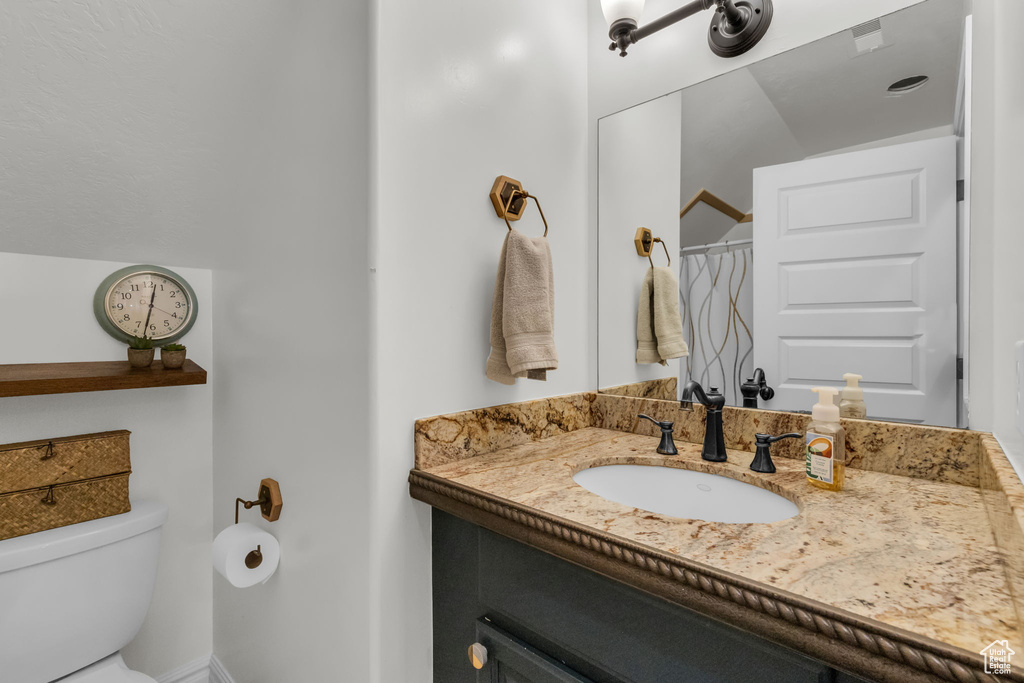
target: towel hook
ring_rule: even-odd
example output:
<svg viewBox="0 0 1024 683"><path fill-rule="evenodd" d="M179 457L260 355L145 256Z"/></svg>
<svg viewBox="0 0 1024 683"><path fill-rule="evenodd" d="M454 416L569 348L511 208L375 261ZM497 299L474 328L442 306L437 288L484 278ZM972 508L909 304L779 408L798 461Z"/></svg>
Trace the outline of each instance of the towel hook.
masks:
<svg viewBox="0 0 1024 683"><path fill-rule="evenodd" d="M657 243L661 243L664 249L668 261L667 266L671 267L671 258L665 242L661 238L653 237L653 242ZM651 257L650 253L648 253L648 258L652 268L654 267L653 260Z"/></svg>
<svg viewBox="0 0 1024 683"><path fill-rule="evenodd" d="M512 230L510 220L515 221L521 218L527 205L527 200L532 198L535 202L545 226L544 237L548 235L548 225L538 198L525 190L520 182L506 176L497 176L490 193L490 198L497 215L505 220L508 230Z"/></svg>
<svg viewBox="0 0 1024 683"><path fill-rule="evenodd" d="M512 229L508 219L508 208L517 195L521 196L525 199L532 198L536 204L545 227L545 230L543 236L546 237L548 233L548 225L539 201L537 197L524 190L513 190L510 195L508 203L504 207L503 217L510 232Z"/></svg>
<svg viewBox="0 0 1024 683"><path fill-rule="evenodd" d="M644 226L637 229L634 239L637 254L648 258L652 268L654 267L653 260L651 257L654 243L661 243L665 251L668 262L667 266L671 266L671 258L666 243L660 238L654 237L652 231Z"/></svg>

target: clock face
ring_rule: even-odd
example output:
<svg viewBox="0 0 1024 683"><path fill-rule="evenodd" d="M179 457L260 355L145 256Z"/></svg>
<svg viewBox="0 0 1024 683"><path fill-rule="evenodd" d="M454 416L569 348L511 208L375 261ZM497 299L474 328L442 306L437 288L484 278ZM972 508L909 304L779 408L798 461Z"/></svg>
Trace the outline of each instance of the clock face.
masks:
<svg viewBox="0 0 1024 683"><path fill-rule="evenodd" d="M157 342L170 342L184 335L192 327L197 309L194 292L183 279L170 271L153 266L139 266L119 271L106 279L97 292L95 306L98 319L106 331L116 338L126 340L134 336L150 338Z"/></svg>

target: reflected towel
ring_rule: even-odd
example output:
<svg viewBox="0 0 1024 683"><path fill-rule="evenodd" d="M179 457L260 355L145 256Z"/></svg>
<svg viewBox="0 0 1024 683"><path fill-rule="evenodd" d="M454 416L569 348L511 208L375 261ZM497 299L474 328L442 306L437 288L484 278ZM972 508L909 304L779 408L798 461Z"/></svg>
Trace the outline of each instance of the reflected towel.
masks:
<svg viewBox="0 0 1024 683"><path fill-rule="evenodd" d="M654 268L648 268L642 282L638 306L636 334L637 338L636 363L643 364L661 363L663 365L667 364L661 357L658 352L657 338L655 333L654 298Z"/></svg>
<svg viewBox="0 0 1024 683"><path fill-rule="evenodd" d="M486 375L491 380L511 385L517 377L546 380L546 371L557 369L558 361L553 338L553 315L554 303L552 262L549 244L545 237L530 238L513 229L508 232L501 252L492 305L492 315L490 335L491 350L486 367Z"/></svg>
<svg viewBox="0 0 1024 683"><path fill-rule="evenodd" d="M688 355L688 348L683 336L682 323L679 308L679 296L678 281L672 269L667 267L648 268L643 281L638 305L637 324L637 339L636 362L640 364L659 363L666 366L668 359L683 357Z"/></svg>
<svg viewBox="0 0 1024 683"><path fill-rule="evenodd" d="M667 267L654 268L653 283L653 301L654 327L659 357L664 361L671 359L688 356L688 347L684 339L680 311L680 296L678 280L672 269Z"/></svg>

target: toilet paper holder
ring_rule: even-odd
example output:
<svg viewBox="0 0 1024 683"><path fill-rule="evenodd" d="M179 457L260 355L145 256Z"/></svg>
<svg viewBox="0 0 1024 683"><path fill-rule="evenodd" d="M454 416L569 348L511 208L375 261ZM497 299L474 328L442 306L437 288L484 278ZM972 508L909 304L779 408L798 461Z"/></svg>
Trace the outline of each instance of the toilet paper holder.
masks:
<svg viewBox="0 0 1024 683"><path fill-rule="evenodd" d="M258 505L264 518L271 522L279 520L282 505L282 500L280 487L277 481L271 478L265 478L261 480L256 500L248 501L241 498L236 498L235 511L235 524L239 523L239 504L243 505L247 510Z"/></svg>
<svg viewBox="0 0 1024 683"><path fill-rule="evenodd" d="M247 510L259 505L262 516L269 521L273 522L279 519L282 506L282 500L280 487L277 481L271 478L265 478L261 480L256 500L248 501L241 498L236 498L235 509L235 524L239 524L239 504L243 505ZM247 568L252 569L259 567L263 559L260 545L258 544L256 549L247 554L244 561Z"/></svg>

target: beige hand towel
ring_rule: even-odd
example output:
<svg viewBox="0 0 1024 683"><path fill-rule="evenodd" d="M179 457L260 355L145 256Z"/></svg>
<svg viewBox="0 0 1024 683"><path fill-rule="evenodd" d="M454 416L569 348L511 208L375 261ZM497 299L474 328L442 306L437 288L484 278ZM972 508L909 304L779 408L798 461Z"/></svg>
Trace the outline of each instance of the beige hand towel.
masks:
<svg viewBox="0 0 1024 683"><path fill-rule="evenodd" d="M659 355L654 324L654 268L648 268L642 282L640 295L638 303L636 363L641 364L665 363Z"/></svg>
<svg viewBox="0 0 1024 683"><path fill-rule="evenodd" d="M637 340L636 363L641 364L659 363L667 366L667 360L688 355L688 348L684 339L679 304L678 280L670 267L648 268L643 281L638 305L637 324Z"/></svg>
<svg viewBox="0 0 1024 683"><path fill-rule="evenodd" d="M554 303L552 262L549 244L545 237L530 238L513 229L508 232L502 248L492 304L491 349L486 368L486 377L504 384L514 384L516 377L545 380L547 370L556 370L558 363L553 337L553 315Z"/></svg>
<svg viewBox="0 0 1024 683"><path fill-rule="evenodd" d="M653 280L653 309L654 327L657 344L658 354L663 361L688 355L688 348L683 336L682 323L679 307L680 297L678 281L672 269L668 267L659 267L654 269Z"/></svg>

